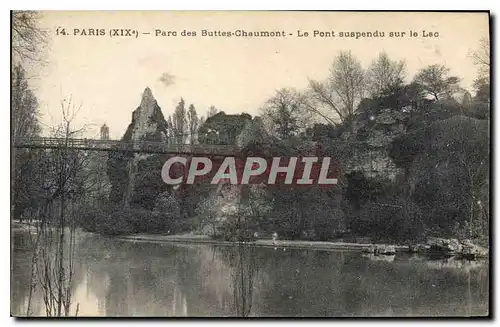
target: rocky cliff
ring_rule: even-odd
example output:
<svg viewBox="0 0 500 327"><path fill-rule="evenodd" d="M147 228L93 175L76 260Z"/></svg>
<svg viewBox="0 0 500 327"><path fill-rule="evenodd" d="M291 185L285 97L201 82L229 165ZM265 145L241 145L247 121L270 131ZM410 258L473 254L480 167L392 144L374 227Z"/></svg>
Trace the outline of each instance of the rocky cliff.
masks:
<svg viewBox="0 0 500 327"><path fill-rule="evenodd" d="M232 145L236 144L237 138L244 129L248 122L252 122L252 117L248 114L244 113L238 115L226 114L222 111L210 117L199 127L199 142L203 144L215 144Z"/></svg>
<svg viewBox="0 0 500 327"><path fill-rule="evenodd" d="M108 161L108 173L112 186L110 200L115 203L127 206L131 204L149 209L152 209L154 205L154 199L157 195L165 190L165 186L161 179L161 171L162 159L160 155L112 153ZM168 125L160 108L150 89L146 88L143 93L139 107L132 113L132 120L121 140L127 142L149 141L156 142L167 142L168 130Z"/></svg>
<svg viewBox="0 0 500 327"><path fill-rule="evenodd" d="M366 176L374 177L379 176L385 177L391 179L395 179L397 175L404 172L398 168L389 156L389 146L395 138L405 133L405 121L407 118L407 114L404 110L400 111L396 111L389 109L381 109L377 113L367 117L359 116L354 120L351 131L343 134L342 137L353 142L352 155L345 163L346 172L354 171L358 170L364 172Z"/></svg>
<svg viewBox="0 0 500 327"><path fill-rule="evenodd" d="M132 120L121 140L128 142L133 141L145 140L160 142L167 140L168 130L168 125L160 108L149 87L148 87L143 91L141 102L138 108L132 113Z"/></svg>

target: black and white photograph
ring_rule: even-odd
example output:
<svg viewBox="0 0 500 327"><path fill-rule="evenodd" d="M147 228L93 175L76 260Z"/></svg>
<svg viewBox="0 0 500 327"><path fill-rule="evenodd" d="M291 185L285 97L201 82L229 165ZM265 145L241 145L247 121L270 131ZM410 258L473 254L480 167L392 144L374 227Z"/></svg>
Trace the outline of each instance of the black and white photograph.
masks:
<svg viewBox="0 0 500 327"><path fill-rule="evenodd" d="M11 10L10 115L10 244L10 315L17 318L155 317L222 318L440 318L491 317L491 154L490 11L53 11Z"/></svg>

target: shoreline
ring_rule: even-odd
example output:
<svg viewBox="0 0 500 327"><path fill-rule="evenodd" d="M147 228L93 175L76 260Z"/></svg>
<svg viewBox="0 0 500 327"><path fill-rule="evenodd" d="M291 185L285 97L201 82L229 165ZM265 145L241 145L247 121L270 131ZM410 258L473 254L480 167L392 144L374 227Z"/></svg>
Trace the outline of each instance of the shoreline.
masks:
<svg viewBox="0 0 500 327"><path fill-rule="evenodd" d="M338 242L316 241L290 240L278 240L277 244L273 244L273 241L269 239L257 239L259 240L248 242L241 242L242 244L251 246L273 248L277 247L281 248L300 249L323 250L334 250L357 251L361 251L368 248L374 244ZM204 235L191 235L187 236L175 235L156 235L138 234L136 235L131 235L115 237L118 239L130 241L137 241L161 243L180 243L201 244L224 245L236 245L240 242L235 242L216 240L212 239L208 236ZM409 252L408 246L400 245L394 245L396 252Z"/></svg>
<svg viewBox="0 0 500 327"><path fill-rule="evenodd" d="M408 245L384 243L360 243L337 241L286 240L277 240L276 244L270 239L258 239L254 241L239 242L235 241L228 241L213 239L207 235L186 234L176 235L144 234L121 235L113 236L109 235L106 237L124 241L159 243L210 244L208 245L229 246L241 245L265 248L284 249L288 248L293 249L317 250L348 251L373 253L373 247L381 247L392 246L394 253L414 253L424 255L433 255L451 257L457 256L463 259L474 260L489 257L489 249L478 246L473 244L472 251L469 247L466 252L461 250L451 253L425 250L421 251L411 250ZM35 227L31 225L14 221L11 227L11 232L20 231L26 231ZM388 253L380 253L380 255L391 255Z"/></svg>

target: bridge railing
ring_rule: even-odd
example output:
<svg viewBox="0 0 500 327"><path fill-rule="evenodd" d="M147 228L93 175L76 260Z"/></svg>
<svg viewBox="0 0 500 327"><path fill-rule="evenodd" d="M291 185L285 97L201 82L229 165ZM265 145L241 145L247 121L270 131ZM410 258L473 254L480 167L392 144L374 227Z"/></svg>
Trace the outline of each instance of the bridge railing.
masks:
<svg viewBox="0 0 500 327"><path fill-rule="evenodd" d="M74 139L56 138L21 138L15 142L14 146L28 148L61 148L65 147L72 148L93 150L91 149L114 151L131 151L138 152L143 151L157 153L173 153L188 154L192 153L199 154L213 154L230 155L238 152L242 149L236 146L226 145L187 144L170 144L162 142L140 141L125 142L117 140Z"/></svg>

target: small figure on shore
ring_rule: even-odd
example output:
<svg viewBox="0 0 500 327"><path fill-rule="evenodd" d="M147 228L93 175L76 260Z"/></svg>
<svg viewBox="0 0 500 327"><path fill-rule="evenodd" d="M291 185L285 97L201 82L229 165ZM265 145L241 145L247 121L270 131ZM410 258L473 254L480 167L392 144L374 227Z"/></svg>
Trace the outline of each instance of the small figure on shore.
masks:
<svg viewBox="0 0 500 327"><path fill-rule="evenodd" d="M374 254L376 251L376 249L374 245L372 243L369 247L361 249L363 253Z"/></svg>
<svg viewBox="0 0 500 327"><path fill-rule="evenodd" d="M272 234L273 245L277 245L278 234L275 232Z"/></svg>
<svg viewBox="0 0 500 327"><path fill-rule="evenodd" d="M259 236L258 232L254 232L253 236L256 240Z"/></svg>

